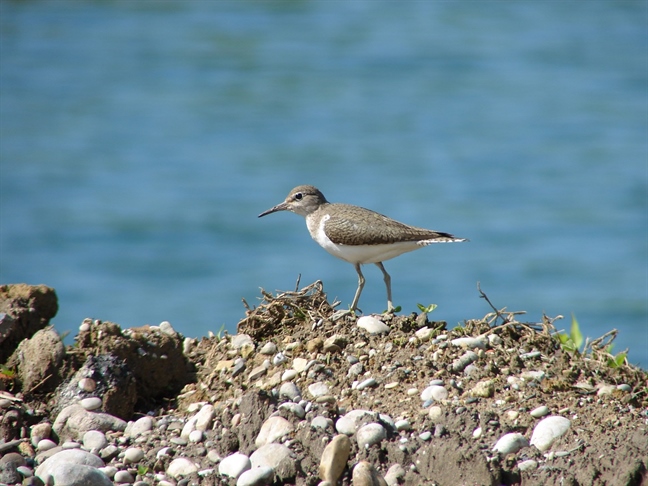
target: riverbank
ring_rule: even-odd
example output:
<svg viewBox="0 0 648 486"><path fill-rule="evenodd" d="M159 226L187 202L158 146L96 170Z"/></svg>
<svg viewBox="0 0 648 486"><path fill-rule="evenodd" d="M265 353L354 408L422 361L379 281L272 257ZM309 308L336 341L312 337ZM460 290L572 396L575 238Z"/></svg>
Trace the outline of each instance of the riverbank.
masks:
<svg viewBox="0 0 648 486"><path fill-rule="evenodd" d="M95 483L69 482L65 484L118 484L157 485L275 484L412 485L510 485L514 484L645 485L648 462L648 388L646 372L614 358L595 346L580 354L557 340L553 318L544 317L537 322L521 322L520 315L498 311L451 330L424 311L405 315L346 316L336 321L320 282L296 291L272 295L265 292L258 307L248 309L235 334L197 338L180 336L169 323L124 330L116 324L88 318L81 324L73 346L64 347L56 331L46 326L56 311L54 291L46 287L3 286L0 291L1 328L15 333L3 334L0 380L0 454L0 483L39 484L37 478L84 473ZM67 467L74 461L83 461L85 466ZM8 354L9 342L17 349Z"/></svg>

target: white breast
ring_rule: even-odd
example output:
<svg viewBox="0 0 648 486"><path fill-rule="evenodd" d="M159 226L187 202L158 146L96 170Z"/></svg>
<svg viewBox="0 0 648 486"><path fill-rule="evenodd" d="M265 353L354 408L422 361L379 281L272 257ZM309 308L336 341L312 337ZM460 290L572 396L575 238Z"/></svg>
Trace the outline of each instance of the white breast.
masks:
<svg viewBox="0 0 648 486"><path fill-rule="evenodd" d="M390 259L402 254L428 245L430 242L426 241L418 242L401 242L390 244L362 245L343 245L332 242L327 236L324 230L326 222L331 216L326 215L320 219L319 225L313 218L306 217L306 220L308 229L313 239L330 254L341 259L354 264L361 264L382 262Z"/></svg>

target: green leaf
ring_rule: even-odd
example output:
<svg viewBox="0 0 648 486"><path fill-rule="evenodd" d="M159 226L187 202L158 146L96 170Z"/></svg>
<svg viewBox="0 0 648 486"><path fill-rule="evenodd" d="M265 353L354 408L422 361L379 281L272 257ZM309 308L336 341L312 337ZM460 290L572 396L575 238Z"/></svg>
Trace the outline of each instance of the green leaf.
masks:
<svg viewBox="0 0 648 486"><path fill-rule="evenodd" d="M427 306L427 307L419 303L418 302L417 306L422 313L429 313L433 311L437 308L437 304L431 304Z"/></svg>
<svg viewBox="0 0 648 486"><path fill-rule="evenodd" d="M576 349L580 349L580 348L583 343L583 337L581 332L579 326L578 322L573 313L572 315L572 323L570 335L571 339L574 344Z"/></svg>

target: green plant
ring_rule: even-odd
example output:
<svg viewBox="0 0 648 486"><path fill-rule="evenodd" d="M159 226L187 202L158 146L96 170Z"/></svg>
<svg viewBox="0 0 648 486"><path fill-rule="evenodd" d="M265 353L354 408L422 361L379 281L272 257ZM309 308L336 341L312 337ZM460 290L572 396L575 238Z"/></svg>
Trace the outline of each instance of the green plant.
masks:
<svg viewBox="0 0 648 486"><path fill-rule="evenodd" d="M149 468L146 466L140 464L140 465L137 466L137 474L142 477L145 476L148 471Z"/></svg>
<svg viewBox="0 0 648 486"><path fill-rule="evenodd" d="M426 307L419 303L418 302L417 306L422 313L429 313L433 311L437 308L437 305L435 304L431 304Z"/></svg>
<svg viewBox="0 0 648 486"><path fill-rule="evenodd" d="M570 333L568 336L566 333L558 333L557 337L563 350L570 352L579 352L579 349L583 343L583 337L580 328L579 324L575 316L572 313L572 321Z"/></svg>
<svg viewBox="0 0 648 486"><path fill-rule="evenodd" d="M0 379L12 380L14 379L16 374L15 370L13 370L9 368L4 365L0 365Z"/></svg>

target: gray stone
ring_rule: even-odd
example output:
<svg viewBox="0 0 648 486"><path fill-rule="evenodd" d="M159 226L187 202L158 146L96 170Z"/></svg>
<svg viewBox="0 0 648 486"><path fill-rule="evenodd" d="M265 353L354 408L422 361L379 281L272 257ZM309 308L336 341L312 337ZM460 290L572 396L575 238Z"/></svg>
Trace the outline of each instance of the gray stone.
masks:
<svg viewBox="0 0 648 486"><path fill-rule="evenodd" d="M343 434L338 434L325 448L321 457L319 469L320 478L332 484L336 484L346 466L350 454L351 442L347 435Z"/></svg>
<svg viewBox="0 0 648 486"><path fill-rule="evenodd" d="M22 480L21 474L18 472L18 468L25 465L25 461L21 454L17 453L6 453L0 460L0 483L13 484L21 482Z"/></svg>
<svg viewBox="0 0 648 486"><path fill-rule="evenodd" d="M81 484L90 486L96 483L89 482L93 478L97 479L97 485L104 484L103 478L108 481L106 484L111 484L109 479L102 473L95 469L104 466L103 461L95 455L79 449L71 449L58 452L47 459L37 468L36 475L46 483L53 478L55 484L77 484L70 478L78 477L73 473L78 467L79 471L78 480ZM97 472L100 476L93 474L87 469Z"/></svg>
<svg viewBox="0 0 648 486"><path fill-rule="evenodd" d="M296 460L288 447L282 444L270 443L261 447L251 454L250 459L252 468L265 467L269 467L273 470L280 481L286 480L290 478L294 478L297 472Z"/></svg>
<svg viewBox="0 0 648 486"><path fill-rule="evenodd" d="M30 439L33 446L37 447L39 442L44 439L49 439L52 429L52 425L46 422L44 423L40 423L32 426L30 432Z"/></svg>
<svg viewBox="0 0 648 486"><path fill-rule="evenodd" d="M300 401L301 397L301 393L299 389L295 384L295 383L291 381L287 381L282 384L280 388L279 393L280 398L287 398L294 402Z"/></svg>
<svg viewBox="0 0 648 486"><path fill-rule="evenodd" d="M221 476L228 476L236 479L244 472L251 468L251 462L248 456L238 452L237 452L224 458L219 465L218 471Z"/></svg>
<svg viewBox="0 0 648 486"><path fill-rule="evenodd" d="M189 459L184 457L180 457L175 459L171 462L167 468L166 473L170 476L176 479L181 478L179 477L190 475L198 471L198 467Z"/></svg>
<svg viewBox="0 0 648 486"><path fill-rule="evenodd" d="M262 486L270 484L272 481L274 472L271 467L264 466L253 468L242 473L238 478L236 486Z"/></svg>
<svg viewBox="0 0 648 486"><path fill-rule="evenodd" d="M378 319L374 317L370 316L361 316L357 321L357 326L365 330L370 334L381 334L388 333L390 330L389 326L388 326Z"/></svg>
<svg viewBox="0 0 648 486"><path fill-rule="evenodd" d="M85 409L89 411L100 409L102 405L102 401L101 398L97 397L90 397L80 400L79 404Z"/></svg>
<svg viewBox="0 0 648 486"><path fill-rule="evenodd" d="M385 428L381 424L375 423L371 423L363 426L357 431L356 436L359 448L365 448L379 443L387 437Z"/></svg>
<svg viewBox="0 0 648 486"><path fill-rule="evenodd" d="M53 429L62 440L71 439L81 439L85 433L90 430L98 430L103 432L112 431L124 431L126 427L126 422L109 414L92 412L85 410L81 405L70 405L62 410L57 417L53 425Z"/></svg>
<svg viewBox="0 0 648 486"><path fill-rule="evenodd" d="M136 463L140 461L145 457L145 453L141 448L137 447L129 447L124 453L124 463L127 464Z"/></svg>
<svg viewBox="0 0 648 486"><path fill-rule="evenodd" d="M104 448L108 443L108 442L104 433L100 431L94 430L86 432L83 436L83 445L87 450L92 451L98 451Z"/></svg>
<svg viewBox="0 0 648 486"><path fill-rule="evenodd" d="M375 468L367 461L361 461L353 468L352 477L352 482L353 486L382 486L387 484L385 481Z"/></svg>
<svg viewBox="0 0 648 486"><path fill-rule="evenodd" d="M125 431L125 435L134 438L138 437L144 433L152 430L153 425L153 421L151 417L147 416L143 416L134 422L130 422L127 427Z"/></svg>
<svg viewBox="0 0 648 486"><path fill-rule="evenodd" d="M255 441L255 445L259 447L277 440L293 431L294 429L293 425L288 421L282 417L278 416L270 416L263 424Z"/></svg>
<svg viewBox="0 0 648 486"><path fill-rule="evenodd" d="M115 483L133 483L134 481L134 477L127 471L117 471L114 476L114 479Z"/></svg>

